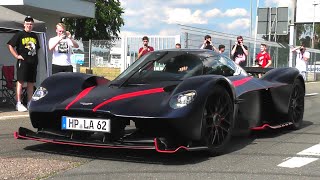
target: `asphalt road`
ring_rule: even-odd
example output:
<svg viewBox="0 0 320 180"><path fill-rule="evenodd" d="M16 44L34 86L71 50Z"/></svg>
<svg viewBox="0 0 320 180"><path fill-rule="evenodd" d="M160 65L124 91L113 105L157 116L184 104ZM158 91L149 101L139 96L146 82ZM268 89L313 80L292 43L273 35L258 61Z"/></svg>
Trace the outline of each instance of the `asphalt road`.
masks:
<svg viewBox="0 0 320 180"><path fill-rule="evenodd" d="M184 152L176 154L160 154L153 151L112 150L104 149L83 148L59 145L55 145L23 140L14 140L13 134L20 126L31 127L28 117L8 118L0 119L0 168L0 174L4 172L6 175L0 175L0 179L31 179L35 178L54 179L142 179L252 179L320 179L320 111L318 110L320 106L320 95L306 97L305 112L303 128L297 131L292 131L285 129L260 133L255 133L249 136L239 137L233 138L232 145L224 155L213 157L208 157L201 152ZM307 86L307 93L320 93L320 83L309 83ZM16 174L8 172L14 169Z"/></svg>

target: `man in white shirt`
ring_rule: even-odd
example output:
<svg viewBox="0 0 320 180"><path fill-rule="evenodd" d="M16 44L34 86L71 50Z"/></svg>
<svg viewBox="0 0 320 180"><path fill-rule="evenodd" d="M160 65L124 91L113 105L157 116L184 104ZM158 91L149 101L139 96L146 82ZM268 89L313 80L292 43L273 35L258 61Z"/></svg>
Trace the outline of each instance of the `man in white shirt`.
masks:
<svg viewBox="0 0 320 180"><path fill-rule="evenodd" d="M79 47L78 43L73 39L70 33L70 32L65 30L66 28L64 24L59 22L56 26L56 30L57 36L54 37L49 39L49 51L53 51L52 62L52 74L54 74L60 72L73 72L73 67L71 63L71 61L72 47L77 48Z"/></svg>
<svg viewBox="0 0 320 180"><path fill-rule="evenodd" d="M300 46L292 49L292 52L296 52L296 68L301 72L299 73L303 76L304 80L306 80L307 64L308 61L310 57L310 53L308 51L307 52L305 47L303 44Z"/></svg>

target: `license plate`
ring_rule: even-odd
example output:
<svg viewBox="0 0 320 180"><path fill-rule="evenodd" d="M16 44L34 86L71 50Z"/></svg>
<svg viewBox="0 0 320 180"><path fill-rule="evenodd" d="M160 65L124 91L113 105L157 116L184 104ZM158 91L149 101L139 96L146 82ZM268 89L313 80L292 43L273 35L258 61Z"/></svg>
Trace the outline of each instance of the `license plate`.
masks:
<svg viewBox="0 0 320 180"><path fill-rule="evenodd" d="M110 132L110 119L96 119L84 118L72 117L62 116L62 129L65 130L72 130L89 131L108 132Z"/></svg>

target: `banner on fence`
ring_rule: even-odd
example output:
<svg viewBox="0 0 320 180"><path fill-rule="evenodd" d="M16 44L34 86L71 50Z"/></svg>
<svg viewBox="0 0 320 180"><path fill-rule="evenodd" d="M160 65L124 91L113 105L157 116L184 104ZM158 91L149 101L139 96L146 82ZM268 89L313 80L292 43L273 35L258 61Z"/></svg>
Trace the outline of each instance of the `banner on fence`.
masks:
<svg viewBox="0 0 320 180"><path fill-rule="evenodd" d="M84 63L84 54L80 54L74 53L76 54L72 54L71 57L71 63L74 64L78 64L83 65Z"/></svg>
<svg viewBox="0 0 320 180"><path fill-rule="evenodd" d="M307 70L307 72L313 72L320 73L320 65L308 65Z"/></svg>

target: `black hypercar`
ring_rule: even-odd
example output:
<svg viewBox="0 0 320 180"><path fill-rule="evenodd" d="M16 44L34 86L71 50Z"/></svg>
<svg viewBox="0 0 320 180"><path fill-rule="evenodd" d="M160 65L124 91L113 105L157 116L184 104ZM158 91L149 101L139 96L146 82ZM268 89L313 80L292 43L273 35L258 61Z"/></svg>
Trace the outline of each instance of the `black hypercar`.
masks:
<svg viewBox="0 0 320 180"><path fill-rule="evenodd" d="M251 71L246 71L227 57L209 50L172 49L152 52L137 60L115 79L111 81L99 76L79 73L59 73L47 78L35 92L29 110L31 122L36 132L21 127L15 134L15 138L20 138L53 143L106 148L153 149L159 152L172 153L182 149L191 151L196 150L205 150L213 154L223 152L235 130L258 130L288 126L294 129L300 128L303 121L305 88L304 80L296 68L276 68L268 71L260 78L253 77L253 71L262 73L266 70L259 68L246 68Z"/></svg>

